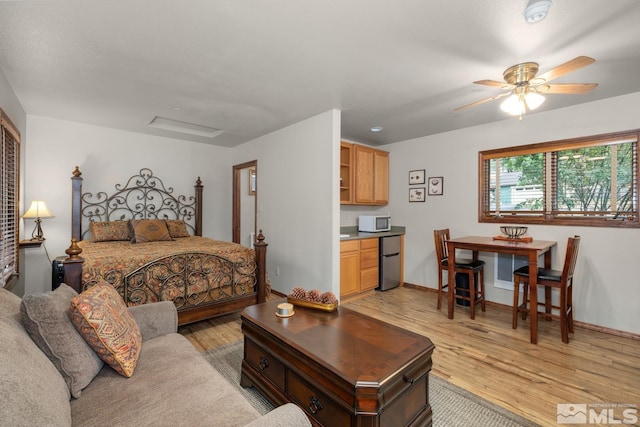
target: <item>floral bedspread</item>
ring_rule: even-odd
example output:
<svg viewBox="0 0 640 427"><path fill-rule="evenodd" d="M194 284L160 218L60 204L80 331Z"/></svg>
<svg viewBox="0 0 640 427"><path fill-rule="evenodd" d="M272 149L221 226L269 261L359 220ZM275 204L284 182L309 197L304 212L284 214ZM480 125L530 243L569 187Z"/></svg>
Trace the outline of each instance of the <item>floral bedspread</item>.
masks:
<svg viewBox="0 0 640 427"><path fill-rule="evenodd" d="M103 242L82 241L78 244L83 250L80 256L84 258L82 282L85 289L104 280L112 284L118 291L128 305L135 305L158 301L173 300L179 310L214 301L220 301L255 293L255 251L235 243L196 236L174 240L144 243L132 243L125 241Z"/></svg>

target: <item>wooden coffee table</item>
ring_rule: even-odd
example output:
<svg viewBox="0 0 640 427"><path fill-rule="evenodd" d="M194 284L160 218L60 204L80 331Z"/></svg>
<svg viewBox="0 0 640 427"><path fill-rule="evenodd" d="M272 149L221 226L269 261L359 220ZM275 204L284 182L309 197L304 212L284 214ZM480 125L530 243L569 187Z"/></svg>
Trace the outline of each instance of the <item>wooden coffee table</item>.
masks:
<svg viewBox="0 0 640 427"><path fill-rule="evenodd" d="M247 307L242 313L242 328L244 335L244 357L241 373L241 385L245 387L254 386L277 406L291 401L299 405L307 414L314 425L333 426L430 426L432 421L432 412L428 399L428 374L432 365L431 356L435 345L427 338L343 307L334 312L326 312L295 306L295 314L287 319L275 316L276 307L282 300Z"/></svg>

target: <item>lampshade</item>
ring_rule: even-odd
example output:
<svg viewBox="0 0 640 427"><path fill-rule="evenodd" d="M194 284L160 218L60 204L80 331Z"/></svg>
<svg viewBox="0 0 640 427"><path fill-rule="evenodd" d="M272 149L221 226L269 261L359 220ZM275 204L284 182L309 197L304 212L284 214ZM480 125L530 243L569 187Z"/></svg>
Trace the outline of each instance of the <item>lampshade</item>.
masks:
<svg viewBox="0 0 640 427"><path fill-rule="evenodd" d="M544 102L545 98L544 96L536 92L528 92L525 96L525 100L528 108L530 109L528 110L533 110L537 108Z"/></svg>
<svg viewBox="0 0 640 427"><path fill-rule="evenodd" d="M521 116L525 113L527 109L533 110L539 107L545 100L544 96L535 92L528 92L525 94L513 94L503 101L500 107L505 112L514 116Z"/></svg>
<svg viewBox="0 0 640 427"><path fill-rule="evenodd" d="M515 116L522 115L525 111L525 106L523 100L521 99L521 95L512 94L501 103L500 108L505 112L511 115Z"/></svg>
<svg viewBox="0 0 640 427"><path fill-rule="evenodd" d="M32 202L30 207L27 211L23 216L23 218L46 218L53 217L53 215L46 205L44 201L40 200L36 200Z"/></svg>

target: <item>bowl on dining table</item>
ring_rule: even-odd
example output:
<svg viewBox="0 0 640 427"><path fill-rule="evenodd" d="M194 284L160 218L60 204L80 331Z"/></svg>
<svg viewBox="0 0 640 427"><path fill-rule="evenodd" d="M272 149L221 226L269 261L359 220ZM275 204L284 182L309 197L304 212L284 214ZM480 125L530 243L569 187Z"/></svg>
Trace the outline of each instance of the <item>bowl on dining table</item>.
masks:
<svg viewBox="0 0 640 427"><path fill-rule="evenodd" d="M525 235L528 230L528 227L524 226L501 226L500 229L503 234L507 237L512 239L516 239L521 237Z"/></svg>

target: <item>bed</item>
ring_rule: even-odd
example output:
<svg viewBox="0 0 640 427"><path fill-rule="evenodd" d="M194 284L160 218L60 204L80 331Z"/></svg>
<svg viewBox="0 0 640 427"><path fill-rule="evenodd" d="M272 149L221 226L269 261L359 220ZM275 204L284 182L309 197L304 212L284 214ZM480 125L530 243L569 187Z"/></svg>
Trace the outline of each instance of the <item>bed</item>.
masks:
<svg viewBox="0 0 640 427"><path fill-rule="evenodd" d="M114 192L82 193L82 174L77 166L72 174L72 237L63 266L65 283L79 292L105 280L115 287L129 306L168 300L173 301L178 311L179 324L186 324L239 310L247 306L266 301L268 286L266 278L266 243L261 229L252 249L233 243L202 237L202 208L203 186L199 177L196 182L194 196L173 196L173 188L167 186L146 167L122 184L116 184Z"/></svg>

